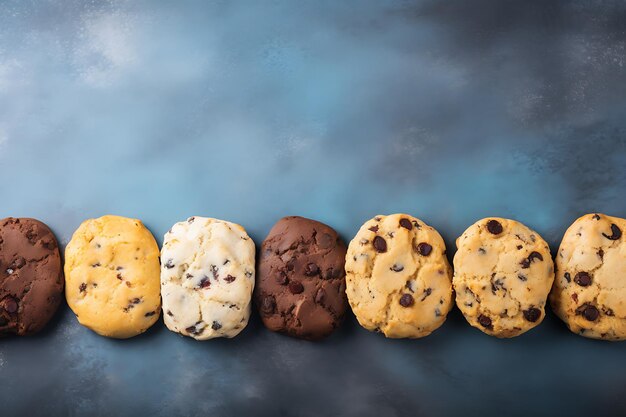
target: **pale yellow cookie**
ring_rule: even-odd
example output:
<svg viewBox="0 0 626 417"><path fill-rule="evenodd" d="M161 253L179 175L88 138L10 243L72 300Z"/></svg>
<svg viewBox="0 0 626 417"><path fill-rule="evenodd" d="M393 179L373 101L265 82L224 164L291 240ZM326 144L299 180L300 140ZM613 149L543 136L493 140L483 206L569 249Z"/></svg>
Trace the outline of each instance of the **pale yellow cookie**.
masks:
<svg viewBox="0 0 626 417"><path fill-rule="evenodd" d="M250 315L252 294L255 282L255 246L243 227L237 224L217 219L194 216L185 221L177 223L165 234L162 252L161 283L164 318L165 325L172 331L201 340L222 337L232 338L237 335L246 327Z"/></svg>
<svg viewBox="0 0 626 417"><path fill-rule="evenodd" d="M349 302L360 324L368 330L379 331L391 338L417 338L426 336L442 325L453 304L451 280L452 272L446 257L445 243L437 231L420 220L405 214L395 214L387 216L377 216L364 224L350 243L346 257L346 291Z"/></svg>
<svg viewBox="0 0 626 417"><path fill-rule="evenodd" d="M456 294L456 303L468 322L473 326L490 335L504 338L518 336L541 323L545 315L545 303L554 279L553 263L548 245L540 235L517 221L499 218L487 218L478 221L467 229L457 240L457 252L454 258L454 274L453 283Z"/></svg>
<svg viewBox="0 0 626 417"><path fill-rule="evenodd" d="M155 239L141 221L117 216L108 215L97 219L91 219L84 221L75 232L65 251L65 291L68 304L76 315L80 323L101 335L116 338L128 338L144 332L157 321L160 313L160 279L159 250Z"/></svg>
<svg viewBox="0 0 626 417"><path fill-rule="evenodd" d="M577 219L567 230L561 243L556 260L557 275L550 295L550 299L553 310L567 325L572 332L589 338L611 340L626 340L626 240L622 234L626 229L626 219L597 214L588 214Z"/></svg>

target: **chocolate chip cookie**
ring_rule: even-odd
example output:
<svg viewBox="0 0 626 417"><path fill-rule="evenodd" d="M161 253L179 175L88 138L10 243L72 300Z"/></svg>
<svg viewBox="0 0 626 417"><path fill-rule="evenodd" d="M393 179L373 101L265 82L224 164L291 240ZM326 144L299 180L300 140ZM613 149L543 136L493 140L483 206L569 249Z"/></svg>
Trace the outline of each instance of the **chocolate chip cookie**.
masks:
<svg viewBox="0 0 626 417"><path fill-rule="evenodd" d="M56 238L48 227L38 220L27 218L5 218L0 221L0 336L15 334L22 336L37 333L47 324L59 306L62 296L64 282L63 278L60 255Z"/></svg>
<svg viewBox="0 0 626 417"><path fill-rule="evenodd" d="M345 273L344 266L346 250L345 244L334 230L325 224L301 217L284 217L276 223L262 244L258 272L258 277L254 297L264 325L271 330L284 333L294 337L313 340L327 336L338 327L345 313L347 306L345 291Z"/></svg>
<svg viewBox="0 0 626 417"><path fill-rule="evenodd" d="M446 249L444 241L436 230L419 219L406 214L394 214L386 216L380 215L366 222L349 245L346 261L346 280L348 300L360 324L368 330L379 331L389 338L417 338L426 336L441 326L453 305L452 296L452 271L446 256Z"/></svg>
<svg viewBox="0 0 626 417"><path fill-rule="evenodd" d="M550 295L550 299L553 310L567 325L572 332L589 338L611 340L626 340L626 240L623 235L626 230L626 220L601 214L589 214L579 218L567 229L560 246L556 259L556 278Z"/></svg>
<svg viewBox="0 0 626 417"><path fill-rule="evenodd" d="M150 232L140 220L108 215L101 218L85 220L75 232L66 248L65 257L66 296L68 304L76 315L80 323L101 335L116 338L128 338L144 332L158 320L161 311L159 251L156 241Z"/></svg>
<svg viewBox="0 0 626 417"><path fill-rule="evenodd" d="M250 314L252 294L255 282L255 245L241 225L217 219L195 216L184 221L176 223L165 236L161 255L161 289L165 324L172 331L201 340L219 337L233 338L246 327Z"/></svg>
<svg viewBox="0 0 626 417"><path fill-rule="evenodd" d="M499 218L487 218L478 221L467 229L456 241L458 250L454 258L454 274L453 283L456 294L456 303L468 322L473 326L490 335L505 338L517 336L540 324L545 315L545 303L554 279L554 269L549 247L539 234L517 221Z"/></svg>

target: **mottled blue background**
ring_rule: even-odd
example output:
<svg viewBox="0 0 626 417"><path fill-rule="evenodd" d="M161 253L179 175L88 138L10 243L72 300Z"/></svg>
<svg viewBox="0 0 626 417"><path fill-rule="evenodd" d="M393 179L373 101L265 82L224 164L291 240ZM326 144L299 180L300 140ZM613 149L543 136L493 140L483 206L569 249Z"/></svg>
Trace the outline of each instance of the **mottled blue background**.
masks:
<svg viewBox="0 0 626 417"><path fill-rule="evenodd" d="M454 240L475 219L496 215L518 219L544 235L554 252L565 229L578 215L595 211L626 217L626 3L619 1L247 1L0 1L0 216L32 216L48 222L64 245L83 219L110 213L141 218L160 240L172 223L196 214L241 222L259 244L277 218L295 213L331 224L349 241L362 222L378 213L408 212L438 228L454 254ZM47 331L33 338L0 340L0 415L136 416L215 415L316 416L574 415L595 416L626 413L626 345L593 341L570 334L552 314L534 331L512 340L490 338L466 324L457 309L441 329L423 340L389 340L359 328L352 315L333 337L320 343L298 341L265 331L257 317L237 339L199 342L171 334L160 322L146 334L125 342L102 338L80 326L65 305Z"/></svg>

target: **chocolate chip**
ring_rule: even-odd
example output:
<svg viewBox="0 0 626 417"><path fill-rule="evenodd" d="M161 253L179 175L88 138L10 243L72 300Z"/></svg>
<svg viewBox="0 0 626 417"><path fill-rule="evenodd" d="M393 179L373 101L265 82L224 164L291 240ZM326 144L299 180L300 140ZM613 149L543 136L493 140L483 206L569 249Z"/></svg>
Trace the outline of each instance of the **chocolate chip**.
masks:
<svg viewBox="0 0 626 417"><path fill-rule="evenodd" d="M173 259L168 259L164 266L166 267L164 268L170 269L174 268L174 266Z"/></svg>
<svg viewBox="0 0 626 417"><path fill-rule="evenodd" d="M579 272L575 275L574 280L575 283L583 287L585 287L589 286L592 282L592 278L590 274L586 272L582 271L584 272Z"/></svg>
<svg viewBox="0 0 626 417"><path fill-rule="evenodd" d="M485 249L481 247L481 248L478 249L478 252L481 254L486 254L486 250Z"/></svg>
<svg viewBox="0 0 626 417"><path fill-rule="evenodd" d="M487 230L491 233L495 235L502 233L503 229L501 223L496 220L491 220L487 222Z"/></svg>
<svg viewBox="0 0 626 417"><path fill-rule="evenodd" d="M217 281L219 278L218 273L218 269L216 265L211 265L211 267L210 268L213 276Z"/></svg>
<svg viewBox="0 0 626 417"><path fill-rule="evenodd" d="M594 214L593 217L593 219L598 220L600 220L600 216L598 214Z"/></svg>
<svg viewBox="0 0 626 417"><path fill-rule="evenodd" d="M432 246L429 244L425 242L422 242L417 245L417 250L420 255L425 256L429 256L432 251Z"/></svg>
<svg viewBox="0 0 626 417"><path fill-rule="evenodd" d="M174 315L169 309L167 312L167 315L173 317Z"/></svg>
<svg viewBox="0 0 626 417"><path fill-rule="evenodd" d="M604 254L604 253L603 249L599 249L597 253L600 259L603 260Z"/></svg>
<svg viewBox="0 0 626 417"><path fill-rule="evenodd" d="M123 278L121 274L119 272L116 276L117 279L119 280L123 280Z"/></svg>
<svg viewBox="0 0 626 417"><path fill-rule="evenodd" d="M279 271L276 275L275 277L276 281L279 285L286 285L288 282L288 277L285 271Z"/></svg>
<svg viewBox="0 0 626 417"><path fill-rule="evenodd" d="M134 298L130 300L130 303L135 304L139 304L141 302L140 298Z"/></svg>
<svg viewBox="0 0 626 417"><path fill-rule="evenodd" d="M222 325L218 322L213 320L211 328L216 331L222 328Z"/></svg>
<svg viewBox="0 0 626 417"><path fill-rule="evenodd" d="M119 271L125 269L121 266L119 266L115 269Z"/></svg>
<svg viewBox="0 0 626 417"><path fill-rule="evenodd" d="M622 233L620 229L617 225L613 224L611 224L611 230L612 234L610 236L604 233L601 234L606 238L610 240L619 240L622 235Z"/></svg>
<svg viewBox="0 0 626 417"><path fill-rule="evenodd" d="M525 282L526 280L527 282L527 278L526 276L522 274L518 274L518 279L520 279L520 280Z"/></svg>
<svg viewBox="0 0 626 417"><path fill-rule="evenodd" d="M524 247L521 245L517 245L517 249L520 250Z"/></svg>
<svg viewBox="0 0 626 417"><path fill-rule="evenodd" d="M11 268L12 269L16 270L22 268L26 263L25 259L22 257L17 257L13 262Z"/></svg>
<svg viewBox="0 0 626 417"><path fill-rule="evenodd" d="M412 230L412 224L410 220L405 218L402 218L399 222L400 226L408 230Z"/></svg>
<svg viewBox="0 0 626 417"><path fill-rule="evenodd" d="M2 303L6 311L11 314L16 313L18 309L18 304L16 300L12 297L10 296L5 297L5 298Z"/></svg>
<svg viewBox="0 0 626 417"><path fill-rule="evenodd" d="M203 288L207 288L211 286L210 280L208 276L203 276L200 281L200 287Z"/></svg>
<svg viewBox="0 0 626 417"><path fill-rule="evenodd" d="M188 218L188 223L190 223L190 224L194 222L195 218L195 216L191 216L193 217Z"/></svg>
<svg viewBox="0 0 626 417"><path fill-rule="evenodd" d="M91 265L93 268L99 267L102 265L98 262L96 263L95 263Z"/></svg>
<svg viewBox="0 0 626 417"><path fill-rule="evenodd" d="M571 282L571 276L569 272L565 272L564 275L565 280L569 283Z"/></svg>
<svg viewBox="0 0 626 417"><path fill-rule="evenodd" d="M414 299L412 295L410 294L403 294L400 299L399 301L400 305L406 308L407 308L413 305L414 303Z"/></svg>
<svg viewBox="0 0 626 417"><path fill-rule="evenodd" d="M375 233L378 232L379 228L376 224L375 226L369 227L371 228L367 229Z"/></svg>
<svg viewBox="0 0 626 417"><path fill-rule="evenodd" d="M316 304L323 305L323 304L325 300L325 291L323 288L319 288L316 293L315 296L314 300Z"/></svg>
<svg viewBox="0 0 626 417"><path fill-rule="evenodd" d="M538 252L534 251L529 254L529 256L521 261L520 264L524 269L529 268L531 263L535 260L543 261L543 256Z"/></svg>
<svg viewBox="0 0 626 417"><path fill-rule="evenodd" d="M79 286L79 290L81 293L86 291L87 286L86 283L81 283Z"/></svg>
<svg viewBox="0 0 626 417"><path fill-rule="evenodd" d="M185 330L189 333L193 335L197 335L201 334L204 330L204 328L198 329L194 324L193 326L187 327Z"/></svg>
<svg viewBox="0 0 626 417"><path fill-rule="evenodd" d="M540 310L536 308L530 308L527 310L523 311L523 315L526 320L533 323L537 321L541 316L541 310Z"/></svg>
<svg viewBox="0 0 626 417"><path fill-rule="evenodd" d="M389 269L395 272L400 272L404 270L404 267L401 265L397 264L393 264L391 268Z"/></svg>
<svg viewBox="0 0 626 417"><path fill-rule="evenodd" d="M303 292L304 291L304 287L303 286L300 282L296 281L291 281L288 286L289 289L292 294L299 294Z"/></svg>
<svg viewBox="0 0 626 417"><path fill-rule="evenodd" d="M145 316L146 317L150 317L155 315L156 313L156 311L153 311L145 313L144 317Z"/></svg>
<svg viewBox="0 0 626 417"><path fill-rule="evenodd" d="M331 267L327 268L326 273L324 278L329 279L333 279L342 277L345 273L343 267L337 268L336 268Z"/></svg>
<svg viewBox="0 0 626 417"><path fill-rule="evenodd" d="M377 252L382 253L386 252L387 250L387 245L385 239L379 236L376 236L373 240L373 245Z"/></svg>
<svg viewBox="0 0 626 417"><path fill-rule="evenodd" d="M432 289L430 288L426 288L424 292L424 294L422 298L421 297L421 301L423 301L429 296L432 294Z"/></svg>
<svg viewBox="0 0 626 417"><path fill-rule="evenodd" d="M597 308L595 306L588 304L584 304L576 310L578 313L582 315L585 319L589 321L593 321L597 320L599 316L599 312Z"/></svg>
<svg viewBox="0 0 626 417"><path fill-rule="evenodd" d="M232 283L236 278L236 277L229 274L230 275L226 275L228 276L224 278L224 281L228 283Z"/></svg>
<svg viewBox="0 0 626 417"><path fill-rule="evenodd" d="M491 287L492 293L495 295L498 290L504 290L506 293L506 287L505 289L504 283L501 278L498 278L494 280L493 279L495 276L495 272L492 276Z"/></svg>
<svg viewBox="0 0 626 417"><path fill-rule="evenodd" d="M492 327L492 320L488 317L484 315L480 314L478 318L478 321L480 325L488 329L491 329Z"/></svg>
<svg viewBox="0 0 626 417"><path fill-rule="evenodd" d="M273 296L264 296L262 300L261 305L261 309L263 313L267 314L271 314L274 312L276 305L275 300Z"/></svg>
<svg viewBox="0 0 626 417"><path fill-rule="evenodd" d="M313 276L318 274L319 272L319 267L314 263L308 263L305 268L305 270L304 272L306 276Z"/></svg>

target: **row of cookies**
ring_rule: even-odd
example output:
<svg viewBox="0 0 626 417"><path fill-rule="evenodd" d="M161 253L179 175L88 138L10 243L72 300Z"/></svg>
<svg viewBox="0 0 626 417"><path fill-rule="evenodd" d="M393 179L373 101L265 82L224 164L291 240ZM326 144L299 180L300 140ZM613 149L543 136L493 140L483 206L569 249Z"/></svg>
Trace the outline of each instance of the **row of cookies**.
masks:
<svg viewBox="0 0 626 417"><path fill-rule="evenodd" d="M441 326L455 299L456 304L468 322L485 333L498 337L515 337L539 325L545 317L545 308L548 297L554 311L573 332L589 338L612 340L626 340L626 246L621 233L626 226L626 220L599 214L588 214L575 221L566 231L556 257L556 272L548 245L539 234L517 221L499 218L482 219L470 226L456 241L457 251L454 257L454 273L448 264L444 242L435 230L418 219L402 214L390 216L378 216L364 224L350 244L346 261L348 298L359 323L367 329L380 331L389 337L423 337Z"/></svg>
<svg viewBox="0 0 626 417"><path fill-rule="evenodd" d="M445 243L437 231L420 220L404 213L387 216L377 216L365 223L347 248L336 232L327 225L300 217L285 217L276 224L262 244L255 282L255 245L240 225L215 219L194 216L173 226L165 235L161 253L154 238L140 221L111 215L85 221L74 234L66 249L65 278L62 272L58 246L52 232L38 220L7 218L0 223L0 334L34 334L44 326L59 305L65 283L66 300L81 324L106 337L127 338L142 333L157 321L162 310L165 323L169 330L201 340L217 337L235 337L248 323L253 298L264 324L271 330L310 340L325 337L339 326L349 303L360 324L367 329L384 333L388 337L422 338L441 326L455 302L471 326L498 337L516 337L542 322L549 292L554 311L574 332L589 337L613 340L626 339L624 284L619 283L626 272L626 245L621 244L625 220L596 214L581 217L567 230L556 260L556 278L549 247L539 235L517 221L497 218L482 219L471 226L458 238L453 272L447 260Z"/></svg>

